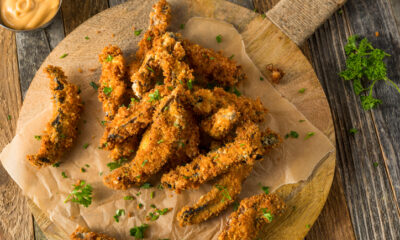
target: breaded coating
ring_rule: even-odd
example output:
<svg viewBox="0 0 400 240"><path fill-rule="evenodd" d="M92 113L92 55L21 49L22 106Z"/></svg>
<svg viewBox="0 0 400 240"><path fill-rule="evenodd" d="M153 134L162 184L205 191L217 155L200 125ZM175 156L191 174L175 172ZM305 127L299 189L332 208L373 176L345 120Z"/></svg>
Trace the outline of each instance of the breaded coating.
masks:
<svg viewBox="0 0 400 240"><path fill-rule="evenodd" d="M178 161L185 158L193 158L198 154L199 130L192 113L185 108L181 101L179 92L183 92L183 90L176 89L171 95L161 100L163 108L156 112L151 126L144 134L135 157L132 162L121 167L115 170L109 175L104 178L105 185L111 188L118 189L125 189L135 185L140 185L147 181L150 177L160 171L162 167L170 161Z"/></svg>
<svg viewBox="0 0 400 240"><path fill-rule="evenodd" d="M110 152L109 156L112 160L116 161L120 159L125 158L127 159L132 157L137 149L140 142L138 138L136 137L129 137L122 142L114 143L112 148L107 148Z"/></svg>
<svg viewBox="0 0 400 240"><path fill-rule="evenodd" d="M232 93L227 92L221 88L214 88L213 90L205 89L200 89L193 92L187 91L187 97L190 103L193 107L193 111L197 114L201 116L208 116L213 113L218 111L221 108L232 105L236 107L237 110L240 114L240 122L247 121L252 121L257 123L261 123L265 120L265 116L268 111L262 104L259 99L255 100L242 96L238 96Z"/></svg>
<svg viewBox="0 0 400 240"><path fill-rule="evenodd" d="M153 87L158 76L162 75L164 84L170 87L175 87L178 85L186 86L189 79L195 79L188 64L183 61L185 54L185 52L181 44L178 40L174 33L168 32L153 40L153 47L147 52L141 65L137 71L131 76L132 90L137 98L141 99L145 93Z"/></svg>
<svg viewBox="0 0 400 240"><path fill-rule="evenodd" d="M71 235L70 238L70 240L117 240L104 234L98 233L93 232L87 228L79 226Z"/></svg>
<svg viewBox="0 0 400 240"><path fill-rule="evenodd" d="M177 219L182 226L200 223L205 221L211 217L217 216L231 204L232 204L240 193L242 188L242 184L250 174L254 166L240 163L231 168L228 172L222 175L216 182L211 190L200 198L196 204L192 207L187 206L183 207L177 215ZM263 132L261 140L265 151L265 154L280 144L281 140L277 134L268 129Z"/></svg>
<svg viewBox="0 0 400 240"><path fill-rule="evenodd" d="M232 213L225 227L219 236L217 240L253 240L261 229L264 224L269 223L274 220L274 218L282 213L286 207L285 204L281 198L274 194L266 194L262 194L256 195L242 200L238 209L238 210Z"/></svg>
<svg viewBox="0 0 400 240"><path fill-rule="evenodd" d="M56 163L61 159L62 155L72 147L77 135L77 129L78 123L83 107L79 93L79 88L75 85L67 82L67 78L61 68L49 65L44 70L50 80L50 87L53 97L53 115L42 136L41 146L38 153L35 155L28 155L27 158L31 164L39 168Z"/></svg>
<svg viewBox="0 0 400 240"><path fill-rule="evenodd" d="M139 49L136 54L136 60L141 61L149 50L152 48L154 39L164 34L170 22L171 18L171 10L169 5L166 0L161 0L154 4L152 10L150 14L150 24L148 29L139 43Z"/></svg>
<svg viewBox="0 0 400 240"><path fill-rule="evenodd" d="M197 44L192 43L188 40L182 40L183 47L186 52L187 60L190 66L194 71L196 75L204 76L203 82L200 82L203 86L207 86L207 84L211 84L222 87L229 87L237 85L242 80L246 79L246 75L240 65L237 65L235 61L222 55L222 52L215 52L214 50L205 48Z"/></svg>
<svg viewBox="0 0 400 240"><path fill-rule="evenodd" d="M102 52L99 56L99 60L102 65L102 71L101 76L99 81L98 96L99 100L103 103L103 109L105 113L105 120L109 121L113 119L117 112L119 107L125 103L127 99L127 85L125 81L126 75L126 70L125 61L121 49L116 46L108 45L110 46L105 47Z"/></svg>
<svg viewBox="0 0 400 240"><path fill-rule="evenodd" d="M129 107L120 107L117 114L111 122L106 125L106 129L101 140L101 146L107 150L113 150L118 144L122 144L129 138L131 138L131 142L139 142L139 138L140 136L150 123L152 123L153 115L157 108L162 108L164 107L159 105L164 102L157 100L169 95L172 92L164 85L156 87L139 102L132 102Z"/></svg>
<svg viewBox="0 0 400 240"><path fill-rule="evenodd" d="M233 167L218 180L210 191L201 197L195 205L190 207L188 206L183 207L177 215L177 219L182 226L201 223L214 216L217 216L231 204L233 203L241 191L242 183L249 175L254 166L251 165L239 164Z"/></svg>
<svg viewBox="0 0 400 240"><path fill-rule="evenodd" d="M213 152L210 152L205 155L200 155L184 166L180 166L166 174L163 175L160 182L165 186L178 192L182 190L198 188L200 184L212 179L219 175L227 172L233 166L239 163L253 165L256 159L260 159L263 155L263 150L261 142L261 134L258 126L251 122L247 122L237 129L237 136L234 142L227 144Z"/></svg>
<svg viewBox="0 0 400 240"><path fill-rule="evenodd" d="M201 126L202 130L210 136L216 139L222 139L232 130L234 126L239 120L241 114L236 109L235 105L230 105L220 109L215 113L201 122Z"/></svg>

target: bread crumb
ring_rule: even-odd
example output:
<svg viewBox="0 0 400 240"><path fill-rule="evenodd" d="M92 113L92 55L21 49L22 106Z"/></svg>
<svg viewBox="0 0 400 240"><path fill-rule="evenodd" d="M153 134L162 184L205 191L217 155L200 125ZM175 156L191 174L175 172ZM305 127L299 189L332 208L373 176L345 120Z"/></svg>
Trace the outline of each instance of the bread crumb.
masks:
<svg viewBox="0 0 400 240"><path fill-rule="evenodd" d="M99 30L96 31L97 35L98 34L102 32Z"/></svg>
<svg viewBox="0 0 400 240"><path fill-rule="evenodd" d="M276 84L279 84L280 81L283 77L285 73L280 69L276 67L275 68L273 64L269 64L266 66L267 72L268 70L271 74L272 82Z"/></svg>
<svg viewBox="0 0 400 240"><path fill-rule="evenodd" d="M83 72L82 68L78 68L78 72L80 73L84 73Z"/></svg>
<svg viewBox="0 0 400 240"><path fill-rule="evenodd" d="M111 36L111 37L115 37L115 36L114 32Z"/></svg>
<svg viewBox="0 0 400 240"><path fill-rule="evenodd" d="M96 68L90 68L89 71L94 72L96 71Z"/></svg>

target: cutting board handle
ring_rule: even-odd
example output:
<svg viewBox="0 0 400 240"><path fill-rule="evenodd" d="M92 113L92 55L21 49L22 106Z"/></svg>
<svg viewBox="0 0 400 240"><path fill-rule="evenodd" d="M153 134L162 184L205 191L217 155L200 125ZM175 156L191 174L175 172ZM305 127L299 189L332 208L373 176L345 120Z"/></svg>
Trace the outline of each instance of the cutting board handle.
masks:
<svg viewBox="0 0 400 240"><path fill-rule="evenodd" d="M265 14L276 25L293 41L298 45L301 45L308 37L314 33L317 28L321 25L339 8L347 1L345 0L280 0L278 4Z"/></svg>

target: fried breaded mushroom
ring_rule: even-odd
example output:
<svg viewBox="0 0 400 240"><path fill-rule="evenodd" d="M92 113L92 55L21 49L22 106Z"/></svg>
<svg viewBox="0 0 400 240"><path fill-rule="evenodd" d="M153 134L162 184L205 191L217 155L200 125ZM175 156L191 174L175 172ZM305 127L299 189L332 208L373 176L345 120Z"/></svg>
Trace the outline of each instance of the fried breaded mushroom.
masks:
<svg viewBox="0 0 400 240"><path fill-rule="evenodd" d="M256 159L258 159L262 157L263 152L261 140L261 134L258 126L251 122L247 122L238 128L237 135L234 142L226 144L226 145L214 151L204 155L200 155L184 166L178 166L177 168L162 176L161 183L168 188L177 191L198 188L200 184L210 180L221 174L226 173L230 168L239 163L253 165Z"/></svg>
<svg viewBox="0 0 400 240"><path fill-rule="evenodd" d="M194 206L185 206L177 213L177 219L181 226L196 224L203 222L210 218L210 217L217 216L231 204L235 201L236 197L241 193L242 183L248 176L253 168L253 165L239 164L233 167L217 181L209 192L202 196Z"/></svg>
<svg viewBox="0 0 400 240"><path fill-rule="evenodd" d="M116 46L108 45L110 46L105 47L102 52L99 56L99 60L102 65L102 71L101 76L99 81L98 96L99 100L103 103L103 109L105 113L105 120L109 121L113 119L117 112L119 107L124 104L127 100L127 85L125 81L126 77L126 70L125 61L120 48Z"/></svg>
<svg viewBox="0 0 400 240"><path fill-rule="evenodd" d="M67 82L67 78L61 68L49 65L44 70L50 80L50 87L53 97L53 115L42 136L41 146L38 153L35 155L28 155L27 158L31 164L39 168L59 162L63 154L71 148L77 136L77 129L78 123L83 107L79 93L79 88L75 85Z"/></svg>
<svg viewBox="0 0 400 240"><path fill-rule="evenodd" d="M154 4L152 10L150 14L150 24L148 29L139 43L139 49L136 54L136 58L139 62L144 59L144 57L149 50L152 49L154 39L164 34L170 22L171 18L171 9L169 5L166 0L161 0Z"/></svg>
<svg viewBox="0 0 400 240"><path fill-rule="evenodd" d="M188 40L183 40L182 43L187 56L187 60L190 66L194 70L195 74L205 77L202 82L199 83L206 87L209 84L214 84L221 87L229 87L237 85L238 83L246 78L246 76L241 66L237 65L235 61L222 55L222 52L215 52L214 50L205 48L193 43Z"/></svg>
<svg viewBox="0 0 400 240"><path fill-rule="evenodd" d="M110 237L105 234L92 232L92 231L87 228L79 226L78 226L76 230L70 236L70 240L117 240L114 238Z"/></svg>
<svg viewBox="0 0 400 240"><path fill-rule="evenodd" d="M198 154L199 132L196 122L191 112L187 110L181 102L179 95L172 94L161 101L163 108L160 108L154 117L153 123L150 127L144 134L135 157L131 162L115 170L109 175L104 178L105 185L114 189L126 189L134 185L139 186L148 180L153 175L160 171L162 167L170 161L179 161L184 158L192 158Z"/></svg>
<svg viewBox="0 0 400 240"><path fill-rule="evenodd" d="M286 206L282 199L278 196L274 194L263 194L265 193L257 195L241 200L238 210L232 213L225 227L219 236L217 240L252 240L256 237L258 232L260 231L264 224L272 222L276 216L280 215L284 210Z"/></svg>
<svg viewBox="0 0 400 240"><path fill-rule="evenodd" d="M202 130L210 136L216 139L222 139L232 130L234 126L239 120L241 114L236 109L235 105L230 105L220 109L214 114L201 122L201 126Z"/></svg>

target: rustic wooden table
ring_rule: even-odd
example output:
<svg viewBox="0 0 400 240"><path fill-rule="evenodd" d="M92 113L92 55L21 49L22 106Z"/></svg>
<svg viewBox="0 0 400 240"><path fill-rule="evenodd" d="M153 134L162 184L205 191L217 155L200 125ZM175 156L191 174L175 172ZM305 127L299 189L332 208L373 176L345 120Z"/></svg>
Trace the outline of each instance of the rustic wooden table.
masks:
<svg viewBox="0 0 400 240"><path fill-rule="evenodd" d="M348 36L355 34L366 37L375 45L393 55L388 59L389 77L400 85L400 0L348 0L347 4L323 25L302 48L305 54L312 63L324 89L331 107L336 131L337 145L337 170L328 200L318 220L312 227L307 239L333 239L337 240L352 239L400 239L400 143L400 95L382 84L377 87L374 94L384 101L382 105L372 111L362 111L358 98L354 95L351 85L338 78L338 73L343 69L345 60L343 48ZM63 38L86 19L105 9L126 1L127 0L64 0L61 11L51 25L43 30L30 33L14 33L0 28L0 150L13 138L16 121L24 96L35 73L44 59ZM30 213L27 202L16 185L8 176L4 169L0 166L0 239L45 239ZM263 12L271 8L278 0L229 0L245 7ZM354 127L360 130L356 135L349 134L349 129Z"/></svg>

